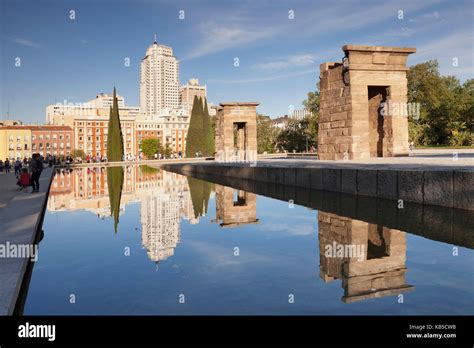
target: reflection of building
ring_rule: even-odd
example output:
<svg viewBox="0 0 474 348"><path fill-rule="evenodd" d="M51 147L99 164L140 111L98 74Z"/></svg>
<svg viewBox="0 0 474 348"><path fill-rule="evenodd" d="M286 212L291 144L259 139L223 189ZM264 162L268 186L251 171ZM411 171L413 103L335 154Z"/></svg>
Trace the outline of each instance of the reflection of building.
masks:
<svg viewBox="0 0 474 348"><path fill-rule="evenodd" d="M343 302L353 302L373 298L395 295L411 290L412 286L406 284L405 276L406 268L405 264L406 258L406 244L405 233L397 230L389 229L380 225L376 225L328 213L318 212L320 259L320 276L326 283L335 279L341 279L344 290ZM362 246L363 253L360 257L354 253L351 258L347 255L339 257L334 254L330 256L326 254L328 246L336 245L351 246L356 250L358 246Z"/></svg>
<svg viewBox="0 0 474 348"><path fill-rule="evenodd" d="M174 173L166 172L147 167L129 166L125 168L124 180L121 199L120 212L125 211L125 206L132 202L141 202L141 210L142 244L147 250L149 258L154 261L164 260L173 255L174 249L180 241L180 219L188 219L192 223L196 223L186 177ZM105 167L82 168L58 170L52 183L48 204L48 210L53 211L76 210L87 210L101 218L110 217L110 205L107 184L107 171Z"/></svg>
<svg viewBox="0 0 474 348"><path fill-rule="evenodd" d="M215 185L216 197L215 195L216 205L216 222L221 220L220 227L234 227L243 224L259 223L256 217L256 194L239 190L229 187L219 185Z"/></svg>

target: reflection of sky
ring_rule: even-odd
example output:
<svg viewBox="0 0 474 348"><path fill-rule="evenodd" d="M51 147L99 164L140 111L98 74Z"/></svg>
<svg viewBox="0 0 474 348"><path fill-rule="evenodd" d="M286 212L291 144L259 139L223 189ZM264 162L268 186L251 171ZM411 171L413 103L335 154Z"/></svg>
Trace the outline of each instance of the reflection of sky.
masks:
<svg viewBox="0 0 474 348"><path fill-rule="evenodd" d="M339 279L325 284L319 277L319 257L317 212L300 206L290 209L288 203L260 196L257 199L257 217L261 223L223 229L209 221L215 218L215 201L211 198L208 216L202 217L199 224L193 225L186 221L181 222L181 241L170 258L159 263L158 269L141 246L140 203L129 204L121 217L117 235L113 229L113 219L109 218L102 220L85 211L47 213L44 224L45 237L40 245L39 261L35 264L24 314L295 314L474 314L473 295L473 270L474 258L472 250L459 247L459 256L452 256L452 246L407 234L407 283L414 286L414 290L404 295L404 304L399 304L396 296L373 299L347 304L342 303L343 290ZM181 293L185 295L186 303L181 305L177 299ZM296 303L288 304L288 294L294 294ZM70 293L76 295L76 304L69 304ZM130 247L131 256L124 256L124 247ZM239 248L240 256L234 256L234 246Z"/></svg>

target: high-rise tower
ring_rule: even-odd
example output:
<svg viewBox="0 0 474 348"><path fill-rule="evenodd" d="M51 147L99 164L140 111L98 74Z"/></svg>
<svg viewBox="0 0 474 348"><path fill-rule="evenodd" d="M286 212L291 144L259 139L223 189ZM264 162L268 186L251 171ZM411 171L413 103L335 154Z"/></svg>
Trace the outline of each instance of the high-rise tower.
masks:
<svg viewBox="0 0 474 348"><path fill-rule="evenodd" d="M140 112L149 115L157 115L162 108L175 108L179 106L179 62L173 54L172 48L167 46L157 44L156 37L152 45L148 47L145 57L141 60L140 95Z"/></svg>

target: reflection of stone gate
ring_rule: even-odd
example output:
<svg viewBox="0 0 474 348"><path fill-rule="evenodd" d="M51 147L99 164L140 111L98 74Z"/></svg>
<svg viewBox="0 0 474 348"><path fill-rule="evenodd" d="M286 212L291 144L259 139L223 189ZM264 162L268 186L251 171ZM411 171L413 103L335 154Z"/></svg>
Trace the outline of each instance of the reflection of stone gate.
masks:
<svg viewBox="0 0 474 348"><path fill-rule="evenodd" d="M405 279L406 265L406 242L405 233L400 231L329 213L319 212L318 217L320 260L320 276L326 283L335 279L341 279L344 290L343 302L348 303L373 298L397 295L412 290L412 286L407 284ZM329 247L340 246L363 246L363 255L362 260L354 255L352 257L332 255L328 257L326 253Z"/></svg>
<svg viewBox="0 0 474 348"><path fill-rule="evenodd" d="M343 63L328 62L320 65L320 111L318 141L318 157L323 160L358 159L377 157L404 156L408 154L408 135L406 61L408 55L415 52L415 48L346 45L342 48L345 53Z"/></svg>
<svg viewBox="0 0 474 348"><path fill-rule="evenodd" d="M220 226L223 227L234 227L243 224L247 224L258 223L258 220L256 216L256 194L220 185L215 185L216 199L215 197L216 205L216 222L221 221Z"/></svg>
<svg viewBox="0 0 474 348"><path fill-rule="evenodd" d="M216 133L215 137L216 151L216 160L226 162L235 162L252 161L256 160L257 148L257 126L256 107L260 104L256 102L227 102L221 103L217 112L216 123Z"/></svg>

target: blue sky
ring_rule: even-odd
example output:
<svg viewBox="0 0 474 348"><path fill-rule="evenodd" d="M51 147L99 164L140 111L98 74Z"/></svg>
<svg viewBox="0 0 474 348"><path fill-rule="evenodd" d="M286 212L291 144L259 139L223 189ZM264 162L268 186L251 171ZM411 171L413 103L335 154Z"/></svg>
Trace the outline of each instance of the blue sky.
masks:
<svg viewBox="0 0 474 348"><path fill-rule="evenodd" d="M224 101L260 101L259 112L275 117L286 114L290 105L299 108L308 91L314 90L319 77L319 65L326 61L338 61L344 56L340 46L347 44L387 45L415 47L419 50L409 58L409 65L437 58L443 74L455 75L463 81L473 77L473 1L418 1L414 0L380 1L223 1L77 0L73 1L33 0L0 0L0 24L1 28L0 111L4 119L9 105L10 117L28 122L44 122L46 105L58 102L85 102L101 92L111 92L114 85L129 105L138 105L140 61L156 33L159 42L171 46L180 62L180 79L182 84L194 76L208 86L208 99L215 104ZM69 10L75 10L75 20L69 18ZM16 57L21 58L21 67L15 67ZM179 19L179 10L184 10L185 19ZM127 68L123 62L128 56L131 64ZM240 67L234 67L235 57L239 58ZM294 19L289 19L289 10L294 11ZM398 19L399 11L403 11L403 19ZM457 58L458 66L453 66L453 58Z"/></svg>

